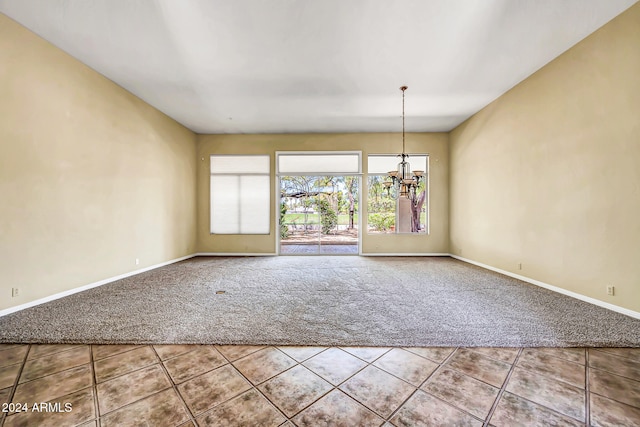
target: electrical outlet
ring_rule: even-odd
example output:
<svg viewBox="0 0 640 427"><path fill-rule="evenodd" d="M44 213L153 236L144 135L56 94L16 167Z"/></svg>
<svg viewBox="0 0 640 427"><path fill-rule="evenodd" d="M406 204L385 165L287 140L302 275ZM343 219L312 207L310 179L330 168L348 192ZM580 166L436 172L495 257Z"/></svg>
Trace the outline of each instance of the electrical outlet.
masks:
<svg viewBox="0 0 640 427"><path fill-rule="evenodd" d="M614 296L615 292L615 287L613 286L607 286L607 295L612 296Z"/></svg>
<svg viewBox="0 0 640 427"><path fill-rule="evenodd" d="M136 258L135 261L135 265L139 265L140 261L139 258Z"/></svg>
<svg viewBox="0 0 640 427"><path fill-rule="evenodd" d="M12 297L17 297L19 296L20 292L19 288L12 288Z"/></svg>
<svg viewBox="0 0 640 427"><path fill-rule="evenodd" d="M522 270L522 263L518 263L517 268L518 266L518 270Z"/></svg>

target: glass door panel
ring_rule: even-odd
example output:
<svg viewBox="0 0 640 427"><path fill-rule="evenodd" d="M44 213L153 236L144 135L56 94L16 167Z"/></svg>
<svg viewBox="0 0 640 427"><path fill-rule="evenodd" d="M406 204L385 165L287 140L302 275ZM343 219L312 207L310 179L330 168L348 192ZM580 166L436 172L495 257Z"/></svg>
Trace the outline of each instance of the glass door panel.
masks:
<svg viewBox="0 0 640 427"><path fill-rule="evenodd" d="M326 176L306 175L304 176L280 176L281 201L280 212L280 253L289 255L298 254L358 254L358 202L359 176Z"/></svg>

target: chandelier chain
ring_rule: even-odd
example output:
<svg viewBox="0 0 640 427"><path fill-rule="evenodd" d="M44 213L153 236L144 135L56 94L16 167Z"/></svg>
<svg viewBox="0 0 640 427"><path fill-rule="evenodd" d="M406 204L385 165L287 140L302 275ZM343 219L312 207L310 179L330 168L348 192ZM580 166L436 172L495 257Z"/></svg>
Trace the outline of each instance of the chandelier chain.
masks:
<svg viewBox="0 0 640 427"><path fill-rule="evenodd" d="M424 171L417 170L411 172L410 164L406 159L410 156L406 154L405 137L405 90L409 87L401 85L402 97L402 153L397 157L402 157L395 170L388 172L388 180L384 182L388 194L395 200L402 195L410 199L415 206L417 202L417 193L420 183L420 179L423 175ZM392 187L395 192L391 195Z"/></svg>
<svg viewBox="0 0 640 427"><path fill-rule="evenodd" d="M406 85L401 87L402 93L402 139L403 143L402 152L403 156L405 153L405 90L407 89Z"/></svg>

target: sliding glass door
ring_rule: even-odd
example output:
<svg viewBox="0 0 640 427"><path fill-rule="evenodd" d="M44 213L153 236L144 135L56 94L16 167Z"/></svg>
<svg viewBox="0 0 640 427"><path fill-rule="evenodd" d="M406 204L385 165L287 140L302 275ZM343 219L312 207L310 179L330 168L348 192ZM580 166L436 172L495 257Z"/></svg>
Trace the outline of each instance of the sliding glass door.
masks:
<svg viewBox="0 0 640 427"><path fill-rule="evenodd" d="M280 254L358 254L358 188L359 178L355 176L321 176L306 175L302 176L280 176L280 192L281 196L280 215Z"/></svg>
<svg viewBox="0 0 640 427"><path fill-rule="evenodd" d="M278 153L279 183L279 240L280 244L279 253L283 255L310 255L315 254L336 255L359 254L359 221L360 159L359 154L297 153Z"/></svg>

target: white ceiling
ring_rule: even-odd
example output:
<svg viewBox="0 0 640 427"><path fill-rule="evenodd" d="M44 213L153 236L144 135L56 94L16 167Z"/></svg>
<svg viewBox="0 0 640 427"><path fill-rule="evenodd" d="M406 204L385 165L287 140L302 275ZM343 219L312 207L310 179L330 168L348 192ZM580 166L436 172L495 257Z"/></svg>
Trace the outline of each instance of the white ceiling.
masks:
<svg viewBox="0 0 640 427"><path fill-rule="evenodd" d="M194 131L201 133L379 132L401 131L402 85L406 85L406 131L448 131L636 2L634 0L199 0L0 0L1 11Z"/></svg>

